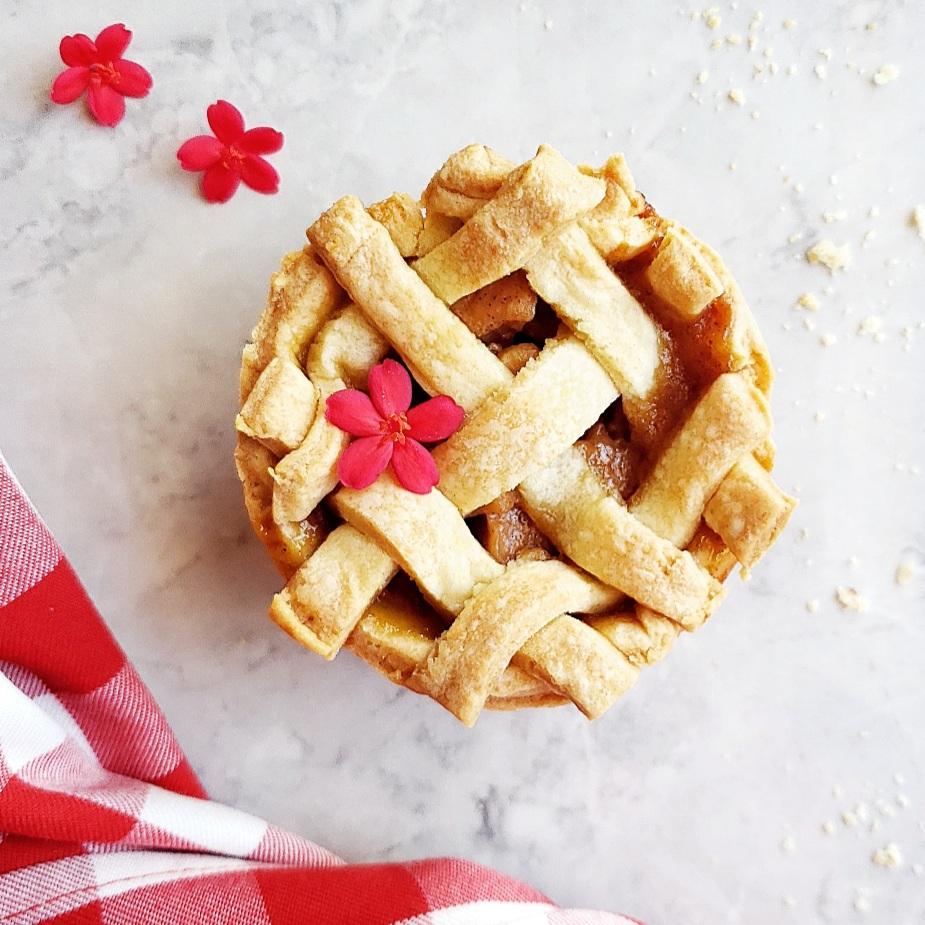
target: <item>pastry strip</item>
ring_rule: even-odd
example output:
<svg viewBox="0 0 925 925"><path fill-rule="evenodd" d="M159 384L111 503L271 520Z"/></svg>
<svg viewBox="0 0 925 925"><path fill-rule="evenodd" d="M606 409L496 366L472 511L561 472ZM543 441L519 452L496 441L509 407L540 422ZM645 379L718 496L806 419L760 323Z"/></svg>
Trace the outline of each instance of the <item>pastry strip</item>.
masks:
<svg viewBox="0 0 925 925"><path fill-rule="evenodd" d="M580 620L564 614L551 621L527 640L512 658L512 666L522 667L554 689L563 691L582 713L591 720L601 715L634 684L639 672L629 661L623 653L598 632ZM581 669L576 671L576 653L580 653Z"/></svg>
<svg viewBox="0 0 925 925"><path fill-rule="evenodd" d="M383 226L369 217L356 197L344 197L323 214L308 230L308 236L341 284L375 327L379 329L406 361L420 383L430 394L448 394L467 410L474 407L495 388L507 384L511 375L504 366L427 287L416 273L408 267Z"/></svg>
<svg viewBox="0 0 925 925"><path fill-rule="evenodd" d="M306 348L328 316L342 301L343 293L333 276L318 260L310 247L288 254L283 258L280 268L271 278L266 307L251 336L252 342L244 348L240 388L242 403L249 394L259 375L274 356L286 357L300 366Z"/></svg>
<svg viewBox="0 0 925 925"><path fill-rule="evenodd" d="M433 211L465 220L469 219L482 205L496 194L506 176L514 169L516 165L487 146L474 143L451 155L431 180L422 196L422 201L429 213Z"/></svg>
<svg viewBox="0 0 925 925"><path fill-rule="evenodd" d="M571 226L544 246L527 264L528 279L535 290L573 330L607 371L620 390L633 396L645 397L652 389L659 360L659 343L655 323L612 271L592 244L584 230L577 226Z"/></svg>
<svg viewBox="0 0 925 925"><path fill-rule="evenodd" d="M291 360L275 356L260 375L236 419L236 430L261 441L272 452L281 456L297 447L303 440L314 417L317 403L317 393L311 382Z"/></svg>
<svg viewBox="0 0 925 925"><path fill-rule="evenodd" d="M636 518L614 497L607 493L590 470L581 451L574 447L569 449L544 470L530 475L519 487L526 508L536 524L571 559L604 582L691 627L701 624L721 600L723 590L686 552L659 536Z"/></svg>
<svg viewBox="0 0 925 925"><path fill-rule="evenodd" d="M270 472L277 458L257 441L239 432L234 456L237 472L243 486L245 505L253 530L267 549L277 567L287 580L293 573L315 550L323 540L325 533L310 522L291 522L275 523L272 514L272 501L274 485Z"/></svg>
<svg viewBox="0 0 925 925"><path fill-rule="evenodd" d="M704 517L707 523L722 539L746 570L751 568L771 546L787 522L796 504L795 500L784 493L774 482L766 470L750 455L745 455L727 474L706 506Z"/></svg>
<svg viewBox="0 0 925 925"><path fill-rule="evenodd" d="M643 523L660 536L682 548L688 544L697 528L708 500L735 463L769 436L771 423L765 398L739 374L729 373L718 377L696 404L688 419L674 435L646 479L630 501L629 510Z"/></svg>
<svg viewBox="0 0 925 925"><path fill-rule="evenodd" d="M334 657L366 610L370 600L378 596L397 571L397 567L374 542L348 525L341 525L330 534L315 552L295 573L282 591L274 596L270 609L270 617L297 641L327 659Z"/></svg>
<svg viewBox="0 0 925 925"><path fill-rule="evenodd" d="M418 203L407 193L393 193L387 198L368 207L368 214L385 227L402 256L407 258L416 255L420 235L423 230L423 217Z"/></svg>
<svg viewBox="0 0 925 925"><path fill-rule="evenodd" d="M674 226L670 226L653 261L646 270L646 278L655 293L669 305L684 319L694 320L714 299L723 294L725 286L702 255L685 237L675 233Z"/></svg>
<svg viewBox="0 0 925 925"><path fill-rule="evenodd" d="M593 613L612 604L617 592L558 560L516 563L510 564L501 576L476 592L447 631L437 641L425 665L416 671L411 681L425 690L467 725L473 725L489 694L492 684L501 674L519 648L535 633L569 608Z"/></svg>
<svg viewBox="0 0 925 925"><path fill-rule="evenodd" d="M369 535L411 575L422 592L437 609L453 615L458 614L475 586L498 576L505 570L474 538L455 506L437 488L425 495L409 492L398 485L390 471L386 472L374 483L361 491L341 487L332 500L336 510L350 524Z"/></svg>
<svg viewBox="0 0 925 925"><path fill-rule="evenodd" d="M444 627L435 619L403 602L400 597L386 591L369 608L367 613L358 623L348 642L350 648L393 682L406 687L414 670L425 662L432 649L434 641ZM492 692L485 706L489 709L515 709L527 706L549 706L562 704L567 700L539 678L514 665L509 665L492 687Z"/></svg>
<svg viewBox="0 0 925 925"><path fill-rule="evenodd" d="M414 269L439 298L449 304L478 289L522 267L540 248L546 238L595 206L603 198L606 186L603 181L583 175L552 148L544 145L540 147L535 157L508 175L494 197L474 214L456 234L414 264Z"/></svg>
<svg viewBox="0 0 925 925"><path fill-rule="evenodd" d="M581 342L572 337L548 343L538 357L527 364L506 390L498 392L481 404L459 431L433 452L440 474L440 490L466 515L516 486L530 472L544 467L575 442L619 396L612 382Z"/></svg>

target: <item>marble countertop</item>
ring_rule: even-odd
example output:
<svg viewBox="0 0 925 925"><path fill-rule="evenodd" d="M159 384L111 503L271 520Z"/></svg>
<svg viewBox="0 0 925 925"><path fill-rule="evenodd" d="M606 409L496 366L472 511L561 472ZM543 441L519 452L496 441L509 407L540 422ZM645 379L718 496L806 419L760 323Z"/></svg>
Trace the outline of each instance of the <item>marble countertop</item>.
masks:
<svg viewBox="0 0 925 925"><path fill-rule="evenodd" d="M0 107L0 444L171 721L211 794L311 837L352 861L460 854L529 880L562 903L616 908L654 923L913 923L925 916L925 621L925 436L923 432L925 243L908 219L925 194L920 58L913 43L925 30L925 6L899 2L779 3L719 5L717 28L675 5L646 2L285 2L7 2L0 17L4 86ZM662 212L683 220L723 253L749 298L779 368L774 400L780 483L802 501L786 533L747 585L736 578L720 615L645 676L619 707L592 725L571 709L485 716L468 731L433 704L390 685L347 653L329 665L302 651L263 616L278 579L247 525L231 460L239 349L260 311L269 274L322 207L349 190L370 201L397 189L419 191L446 154L475 139L521 159L546 140L577 161L625 151L640 186ZM205 106L220 96L236 102L250 122L284 130L280 195L265 198L243 189L227 206L207 206L173 160L179 141L203 130ZM121 18L136 32L131 54L154 73L155 88L113 132L90 123L80 108L47 103L61 34L95 30ZM820 238L851 246L851 266L831 276L803 253ZM837 587L855 588L870 606L860 614L838 606ZM872 862L875 850L896 844L904 863L892 869ZM872 78L886 64L898 68L897 79L877 85ZM818 296L818 311L793 308L806 291Z"/></svg>

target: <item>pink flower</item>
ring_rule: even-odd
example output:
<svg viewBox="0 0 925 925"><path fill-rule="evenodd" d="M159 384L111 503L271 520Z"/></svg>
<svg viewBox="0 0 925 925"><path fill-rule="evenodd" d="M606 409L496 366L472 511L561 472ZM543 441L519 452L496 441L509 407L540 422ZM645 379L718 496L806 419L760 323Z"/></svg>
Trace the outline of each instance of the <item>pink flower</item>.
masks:
<svg viewBox="0 0 925 925"><path fill-rule="evenodd" d="M369 395L354 389L343 389L327 397L325 418L337 427L358 438L351 442L338 461L338 476L343 484L353 489L362 489L372 484L390 463L398 482L412 493L427 494L440 479L433 459L423 444L444 440L453 434L463 422L464 410L449 396L434 397L409 410L412 393L411 379L405 368L395 361L388 359L370 370L368 378Z"/></svg>
<svg viewBox="0 0 925 925"><path fill-rule="evenodd" d="M132 38L132 33L122 23L111 25L102 30L94 41L82 33L64 37L60 43L60 55L67 68L55 79L51 92L51 100L59 104L67 104L76 100L87 90L89 111L100 124L114 126L120 122L125 112L124 97L145 97L152 86L152 79L146 68L122 57Z"/></svg>
<svg viewBox="0 0 925 925"><path fill-rule="evenodd" d="M284 139L281 133L269 127L258 127L245 131L244 120L238 109L226 101L220 100L208 107L207 118L214 135L200 135L189 139L178 149L177 156L183 169L189 171L204 171L201 183L201 191L205 199L211 202L225 202L235 193L241 181L257 192L269 194L278 192L279 176L273 166L260 155L275 153L281 149Z"/></svg>

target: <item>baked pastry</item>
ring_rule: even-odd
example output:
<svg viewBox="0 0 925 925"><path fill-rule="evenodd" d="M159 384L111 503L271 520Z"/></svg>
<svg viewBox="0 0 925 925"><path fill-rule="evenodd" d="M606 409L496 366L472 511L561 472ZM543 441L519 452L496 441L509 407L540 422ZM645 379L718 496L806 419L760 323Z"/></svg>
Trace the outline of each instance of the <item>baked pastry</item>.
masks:
<svg viewBox="0 0 925 925"><path fill-rule="evenodd" d="M636 186L621 154L597 168L574 167L548 145L520 167L480 144L452 155L431 180L419 201L399 193L366 208L352 195L339 200L308 228L308 246L286 256L271 282L268 304L243 353L236 462L251 523L287 582L271 603L270 616L299 643L330 660L346 645L397 684L430 696L470 726L482 710L574 703L589 719L601 715L633 684L642 668L662 658L682 632L695 630L714 612L735 562L747 572L776 540L795 504L769 477L774 454L767 401L772 375L766 348L739 289L717 254L682 226L657 214ZM432 401L415 417L406 367L421 398L439 395L452 426ZM406 438L441 440L433 452L403 446Z"/></svg>

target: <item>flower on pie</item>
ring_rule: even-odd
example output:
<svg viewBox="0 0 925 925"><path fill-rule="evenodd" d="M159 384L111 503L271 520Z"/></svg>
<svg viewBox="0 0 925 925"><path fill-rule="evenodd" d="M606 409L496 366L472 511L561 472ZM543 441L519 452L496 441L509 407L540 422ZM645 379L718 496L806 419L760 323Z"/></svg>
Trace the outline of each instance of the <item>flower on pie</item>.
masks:
<svg viewBox="0 0 925 925"><path fill-rule="evenodd" d="M269 194L278 192L279 175L272 165L260 155L273 154L281 149L284 139L281 133L269 127L258 127L246 130L243 118L239 110L227 101L219 100L207 108L207 119L214 135L200 135L189 139L177 150L177 157L184 171L204 171L200 186L204 198L211 202L225 202L235 193L241 181L257 192Z"/></svg>
<svg viewBox="0 0 925 925"><path fill-rule="evenodd" d="M95 41L81 33L64 37L60 43L60 57L67 67L54 81L51 92L52 102L66 104L76 101L86 91L90 113L101 125L114 126L120 122L125 112L124 97L145 97L151 88L153 80L147 70L135 62L122 58L132 38L132 32L119 23L108 26L97 35Z"/></svg>
<svg viewBox="0 0 925 925"><path fill-rule="evenodd" d="M412 394L411 378L405 368L393 360L387 359L370 371L368 378L369 395L355 389L340 390L327 397L325 413L326 419L340 429L355 437L338 460L337 472L341 482L350 488L362 489L373 483L390 464L399 483L412 493L427 494L440 479L433 458L422 444L442 441L452 435L462 423L464 411L452 398L444 395L434 397L409 410Z"/></svg>

